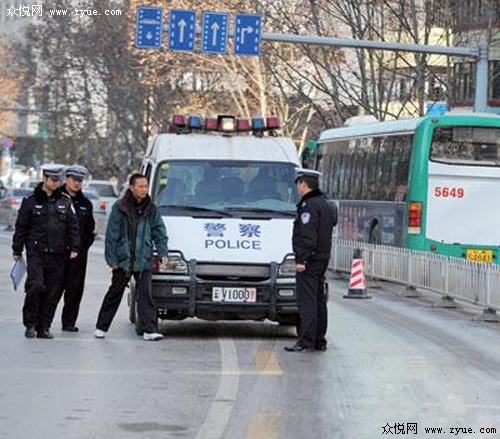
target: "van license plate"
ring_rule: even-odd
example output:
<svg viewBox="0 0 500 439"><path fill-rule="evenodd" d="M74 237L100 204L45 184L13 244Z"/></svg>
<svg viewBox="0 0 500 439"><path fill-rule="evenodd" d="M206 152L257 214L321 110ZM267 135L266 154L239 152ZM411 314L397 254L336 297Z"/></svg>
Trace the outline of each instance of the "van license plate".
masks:
<svg viewBox="0 0 500 439"><path fill-rule="evenodd" d="M216 302L256 302L256 288L245 288L223 287L213 287L212 292L212 300Z"/></svg>
<svg viewBox="0 0 500 439"><path fill-rule="evenodd" d="M492 262L493 260L493 251L491 250L473 249L467 249L466 254L466 259L469 260L480 262Z"/></svg>

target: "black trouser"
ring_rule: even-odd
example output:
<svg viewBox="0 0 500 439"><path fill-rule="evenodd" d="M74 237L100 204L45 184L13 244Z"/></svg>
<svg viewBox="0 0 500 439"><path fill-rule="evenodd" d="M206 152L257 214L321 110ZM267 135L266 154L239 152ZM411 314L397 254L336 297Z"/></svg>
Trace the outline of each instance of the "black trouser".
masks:
<svg viewBox="0 0 500 439"><path fill-rule="evenodd" d="M299 310L300 322L300 326L299 337L297 341L298 345L309 348L318 348L326 345L326 341L325 337L327 329L327 311L326 296L324 287L325 277L325 273L328 265L328 261L315 261L308 264L306 270L296 275L297 285L297 301Z"/></svg>
<svg viewBox="0 0 500 439"><path fill-rule="evenodd" d="M61 317L62 324L62 328L69 328L75 326L78 317L80 305L84 290L88 253L87 251L82 251L76 258L70 259L68 254L65 266L63 282L55 298L52 319L59 302L64 294L64 304Z"/></svg>
<svg viewBox="0 0 500 439"><path fill-rule="evenodd" d="M139 323L138 328L140 332L147 332L151 333L156 331L156 312L154 304L151 297L151 271L133 272L131 273L119 268L113 270L112 277L112 282L104 299L99 314L96 325L97 329L104 331L108 330L120 304L126 286L132 274L135 278L138 304L138 315ZM130 305L135 307L135 304Z"/></svg>
<svg viewBox="0 0 500 439"><path fill-rule="evenodd" d="M32 252L27 255L27 279L25 285L25 290L26 294L23 309L23 323L25 327L35 327L37 331L49 330L53 316L53 303L61 284L64 270L64 253Z"/></svg>

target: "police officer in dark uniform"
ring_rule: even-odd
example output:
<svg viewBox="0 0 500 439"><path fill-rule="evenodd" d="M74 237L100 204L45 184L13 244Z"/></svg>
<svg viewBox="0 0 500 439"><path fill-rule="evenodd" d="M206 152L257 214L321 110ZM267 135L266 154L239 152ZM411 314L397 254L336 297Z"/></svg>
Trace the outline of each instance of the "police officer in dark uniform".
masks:
<svg viewBox="0 0 500 439"><path fill-rule="evenodd" d="M292 241L296 264L297 298L300 320L298 339L294 345L285 347L285 351L294 352L319 350L326 351L327 311L326 296L324 287L326 271L330 257L332 242L332 231L337 222L337 211L335 206L329 203L319 188L319 172L306 169L297 169L295 182L301 198L297 206L297 215L294 223Z"/></svg>
<svg viewBox="0 0 500 439"><path fill-rule="evenodd" d="M52 318L53 301L62 281L66 249L70 250L70 258L75 258L78 254L80 246L78 223L74 209L69 196L61 192L59 187L63 167L58 165L46 165L42 167L43 179L36 187L33 192L25 197L21 204L15 226L12 245L14 260L20 259L24 248L26 248L27 260L27 279L25 285L26 294L23 309L23 323L26 328L25 333L26 338L35 338L49 339L54 338L49 330Z"/></svg>
<svg viewBox="0 0 500 439"><path fill-rule="evenodd" d="M55 299L54 308L54 313L60 299L64 294L64 304L61 315L62 327L63 331L75 332L79 331L76 325L80 305L84 290L86 271L88 256L88 251L95 239L95 222L93 214L93 207L91 201L83 194L82 190L83 180L88 176L88 170L84 167L79 165L67 166L64 172L65 176L65 183L61 186L61 191L70 196L74 208L78 219L81 247L77 258L69 259L69 253L66 261L63 280L61 287Z"/></svg>

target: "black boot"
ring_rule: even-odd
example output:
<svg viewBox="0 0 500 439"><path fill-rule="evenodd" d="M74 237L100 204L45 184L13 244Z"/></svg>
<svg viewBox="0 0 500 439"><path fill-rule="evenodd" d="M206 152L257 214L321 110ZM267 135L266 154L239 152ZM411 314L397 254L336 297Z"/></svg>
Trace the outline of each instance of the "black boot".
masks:
<svg viewBox="0 0 500 439"><path fill-rule="evenodd" d="M79 330L79 328L73 325L69 325L71 326L64 326L62 327L62 331L69 332L78 332Z"/></svg>
<svg viewBox="0 0 500 439"><path fill-rule="evenodd" d="M37 333L37 338L44 339L53 339L53 336L48 329L43 329L45 330L39 330Z"/></svg>
<svg viewBox="0 0 500 439"><path fill-rule="evenodd" d="M34 327L27 327L24 334L26 338L33 339L31 338L35 338L36 334L35 329Z"/></svg>

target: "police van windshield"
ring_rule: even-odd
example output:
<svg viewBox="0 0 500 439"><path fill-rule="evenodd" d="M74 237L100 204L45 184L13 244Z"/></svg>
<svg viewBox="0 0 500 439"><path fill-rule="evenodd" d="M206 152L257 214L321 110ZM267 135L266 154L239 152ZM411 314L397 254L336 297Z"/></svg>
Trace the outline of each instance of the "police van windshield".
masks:
<svg viewBox="0 0 500 439"><path fill-rule="evenodd" d="M215 161L175 160L159 164L152 195L153 199L163 212L172 215L185 215L187 209L195 211L206 210L261 213L289 213L295 211L295 205L298 201L298 195L294 182L295 165L291 163L275 162L229 161L213 160Z"/></svg>

